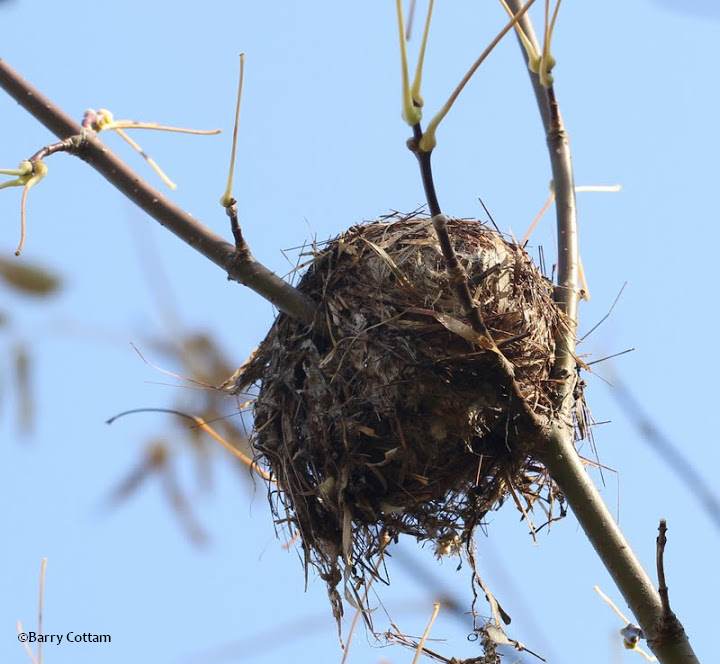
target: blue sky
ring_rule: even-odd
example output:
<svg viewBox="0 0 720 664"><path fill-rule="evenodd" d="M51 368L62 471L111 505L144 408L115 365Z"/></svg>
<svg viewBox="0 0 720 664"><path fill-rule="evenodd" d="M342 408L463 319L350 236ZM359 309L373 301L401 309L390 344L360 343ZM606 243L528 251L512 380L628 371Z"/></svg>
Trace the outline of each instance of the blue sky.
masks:
<svg viewBox="0 0 720 664"><path fill-rule="evenodd" d="M39 559L49 557L45 631L110 633L112 645L47 646L45 662L340 662L340 654L323 584L312 577L305 592L301 564L276 541L262 485L250 488L217 450L213 491L194 491L192 464L180 445L180 472L212 543L202 551L191 546L164 503L156 482L111 512L100 509L108 492L137 461L148 439L176 429L162 415L141 415L106 427L106 418L127 408L170 405L178 391L131 350L131 341L160 365L147 339L167 333L138 257L138 242L151 245L170 282L185 329L210 331L238 366L272 323L273 309L258 296L226 280L222 272L148 219L83 163L58 154L49 160L50 175L30 194L26 260L44 263L64 275L66 287L58 297L40 304L1 290L13 326L0 331L4 350L21 338L32 347L38 420L32 436L17 432L12 385L6 380L0 403L0 533L0 660L27 661L14 635L16 619L34 624ZM248 54L236 189L244 232L258 258L282 274L291 266L280 250L332 236L358 221L423 203L415 161L404 145L409 130L400 119L399 68L393 3L125 2L121 5L15 0L0 7L1 56L78 120L87 107L111 108L118 117L225 130L220 137L139 134L142 144L180 186L172 198L219 233L230 236L218 199L223 189L239 51ZM604 379L621 378L710 483L720 459L714 427L716 294L718 107L716 52L720 23L710 3L642 2L563 3L555 40L557 94L571 135L578 185L622 183L621 194L580 194L581 251L593 298L580 309L585 331L604 315L624 282L629 284L611 317L581 346L592 360L634 346L637 351L596 368ZM490 516L487 534L478 536L479 567L513 619L511 635L557 664L643 661L619 646L620 622L591 589L598 584L626 609L571 515L534 543L510 506ZM482 217L481 196L501 228L521 236L547 195L550 173L536 109L516 43L510 38L488 59L441 127L434 159L440 202L449 215ZM605 474L604 495L652 575L658 518L670 522L667 562L671 599L703 662L715 651L718 533L673 471L656 458L625 416L602 378L589 377L588 399L596 419L613 421L595 431L600 460L618 472ZM438 2L427 57L424 94L428 113L439 107L465 70L505 21L498 3ZM5 95L0 95L0 167L9 168L54 139ZM397 562L381 599L406 633L422 632L434 597ZM465 638L468 628L443 611L433 630L434 648L449 656L472 657L478 649ZM467 574L407 541L402 548L469 603ZM19 191L0 191L0 252L10 257L17 241ZM360 630L352 647L349 662L410 662L410 651L376 648ZM106 142L155 185L158 180L116 136ZM550 215L532 238L550 256L556 251Z"/></svg>

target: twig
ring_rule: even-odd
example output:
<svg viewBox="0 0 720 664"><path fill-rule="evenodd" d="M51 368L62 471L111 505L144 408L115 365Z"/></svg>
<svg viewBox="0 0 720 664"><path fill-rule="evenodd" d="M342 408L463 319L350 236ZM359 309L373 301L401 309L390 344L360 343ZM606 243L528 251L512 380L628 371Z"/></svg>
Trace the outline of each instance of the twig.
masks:
<svg viewBox="0 0 720 664"><path fill-rule="evenodd" d="M408 147L417 157L421 178L433 225L445 262L450 282L453 286L457 297L474 330L486 341L487 350L491 351L496 359L499 371L507 383L511 395L522 415L533 428L538 429L542 427L542 423L524 398L514 375L514 368L498 347L484 321L480 309L473 300L467 273L458 260L447 227L447 219L441 210L434 182L431 159L432 151L422 151L419 146L423 136L422 128L419 123L413 126L413 136L407 143Z"/></svg>
<svg viewBox="0 0 720 664"><path fill-rule="evenodd" d="M31 664L39 664L35 656L26 640L20 639L21 646L27 655L31 662ZM26 634L26 631L22 622L19 619L16 623L16 631L19 637L22 634Z"/></svg>
<svg viewBox="0 0 720 664"><path fill-rule="evenodd" d="M577 323L577 308L579 292L579 260L577 236L577 221L573 172L568 136L561 116L553 85L546 89L541 83L538 75L529 71L530 77L546 136L553 179L556 207L558 250L558 283L556 289L556 300L571 322L572 328L559 336L554 369L555 377L561 379L566 383L558 396L558 402L567 409L571 406L572 387L571 382L574 372L574 336ZM526 14L519 19L518 25L539 54L540 51L530 17ZM516 14L522 6L520 0L506 0L510 11ZM520 48L527 64L528 59L526 49Z"/></svg>
<svg viewBox="0 0 720 664"><path fill-rule="evenodd" d="M501 233L492 215L486 206L482 198L478 196L478 201L479 201L489 220L499 235Z"/></svg>
<svg viewBox="0 0 720 664"><path fill-rule="evenodd" d="M658 660L644 651L639 645L639 640L646 638L643 630L637 625L628 620L612 600L597 585L593 587L597 593L621 620L626 625L619 631L623 639L623 644L626 649L635 651L642 656L649 662L655 662Z"/></svg>
<svg viewBox="0 0 720 664"><path fill-rule="evenodd" d="M579 339L578 343L580 343L590 336L593 332L609 318L623 293L627 285L627 281L626 280L614 300L610 308L604 316L587 332Z"/></svg>
<svg viewBox="0 0 720 664"><path fill-rule="evenodd" d="M595 592L599 595L620 619L623 623L628 624L633 624L628 619L610 598L602 591L598 585L595 585L594 588Z"/></svg>
<svg viewBox="0 0 720 664"><path fill-rule="evenodd" d="M656 542L656 561L658 581L658 591L661 599L663 612L663 619L667 620L672 614L670 607L668 589L666 581L664 566L664 554L667 541L666 532L667 534L667 524L665 519L661 519L659 523L658 531L658 536Z"/></svg>
<svg viewBox="0 0 720 664"><path fill-rule="evenodd" d="M365 616L368 611L368 598L373 582L379 576L372 576L365 584L364 596L357 607L351 623L346 641L343 647L343 655L340 664L346 664L348 658L353 637L361 616ZM381 552L379 560L374 565L376 575L378 574L379 568L383 563L383 558L384 548Z"/></svg>
<svg viewBox="0 0 720 664"><path fill-rule="evenodd" d="M268 300L288 315L308 324L312 322L316 308L315 303L283 280L254 258L249 250L241 255L233 246L204 226L145 182L119 159L92 133L85 131L74 121L0 59L0 86L33 116L61 139L77 136L85 136L77 155L93 167L122 193L157 221L210 260L225 270L230 278L250 288Z"/></svg>
<svg viewBox="0 0 720 664"><path fill-rule="evenodd" d="M423 139L418 146L424 151L431 151L435 145L435 135L438 127L452 107L464 88L478 69L503 38L525 15L535 0L528 0L524 5L516 10L510 20L500 31L474 62L450 95L447 101L430 121L424 133Z"/></svg>
<svg viewBox="0 0 720 664"><path fill-rule="evenodd" d="M441 606L440 602L435 601L433 605L433 611L427 625L417 646L415 654L411 664L417 664L423 652L425 643L428 637L436 618L439 613Z"/></svg>
<svg viewBox="0 0 720 664"><path fill-rule="evenodd" d="M596 364L627 354L636 350L634 347L632 347L622 351L614 353L592 361L585 363L585 367L590 367Z"/></svg>
<svg viewBox="0 0 720 664"><path fill-rule="evenodd" d="M405 34L405 38L408 43L411 39L414 20L415 11L416 7L416 0L410 0L408 13L407 26Z"/></svg>
<svg viewBox="0 0 720 664"><path fill-rule="evenodd" d="M435 131L472 75L501 39L523 17L535 0L529 0L520 8L476 61L440 111L434 117L424 132L420 122L422 101L420 95L420 81L422 69L422 56L419 60L412 89L409 84L402 4L400 0L396 0L399 38L400 42L403 100L403 117L412 127L413 135L407 142L407 147L417 158L424 190L435 233L441 248L450 282L454 289L458 300L470 322L473 329L479 336L480 345L494 357L500 377L506 383L510 398L523 420L522 424L536 432L543 430L544 424L526 401L515 378L513 365L506 358L494 340L483 319L481 311L474 301L470 288L467 272L458 260L447 227L447 219L441 210L433 178L431 157L435 144ZM421 48L422 55L428 37L431 2Z"/></svg>
<svg viewBox="0 0 720 664"><path fill-rule="evenodd" d="M648 638L648 644L654 651L668 644L672 647L676 643L687 641L683 626L670 607L669 596L664 565L664 555L667 542L667 523L665 519L661 519L659 523L658 534L656 541L656 562L658 581L658 591L661 599L662 613L652 638Z"/></svg>

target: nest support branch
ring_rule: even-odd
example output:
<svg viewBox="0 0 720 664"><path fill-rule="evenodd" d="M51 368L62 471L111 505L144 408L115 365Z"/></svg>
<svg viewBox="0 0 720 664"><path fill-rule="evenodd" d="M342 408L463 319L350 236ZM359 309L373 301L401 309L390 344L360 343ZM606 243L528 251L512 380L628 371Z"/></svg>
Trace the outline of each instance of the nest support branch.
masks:
<svg viewBox="0 0 720 664"><path fill-rule="evenodd" d="M664 612L660 596L623 535L586 472L573 444L572 430L568 425L576 381L575 332L577 321L579 252L572 162L568 138L553 85L543 86L538 76L528 69L546 136L556 198L558 250L558 281L555 299L571 321L571 329L559 332L553 375L559 386L556 405L561 416L553 423L543 460L553 479L559 486L588 538L620 590L647 637L649 646L662 664L694 664L698 662L685 634L676 631L672 638L656 639ZM539 53L539 46L530 18L526 13L519 22L520 27ZM521 5L520 0L506 0L511 11L517 12ZM527 53L521 42L521 51L527 64Z"/></svg>
<svg viewBox="0 0 720 664"><path fill-rule="evenodd" d="M485 342L487 347L492 351L498 371L507 385L515 408L522 417L527 428L532 431L541 431L544 425L524 397L515 377L513 367L496 344L492 334L484 322L481 310L473 298L466 270L459 262L448 230L447 218L442 212L437 195L432 170L432 150L425 151L420 148L423 132L419 123L413 126L413 137L407 141L408 148L417 158L424 190L434 229L444 257L446 269L458 299L471 323L472 327Z"/></svg>

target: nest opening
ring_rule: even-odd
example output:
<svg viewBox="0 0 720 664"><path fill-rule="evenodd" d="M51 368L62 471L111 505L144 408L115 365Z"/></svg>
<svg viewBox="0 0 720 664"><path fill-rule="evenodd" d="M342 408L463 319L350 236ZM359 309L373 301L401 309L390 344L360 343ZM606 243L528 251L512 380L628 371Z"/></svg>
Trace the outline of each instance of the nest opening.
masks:
<svg viewBox="0 0 720 664"><path fill-rule="evenodd" d="M352 601L362 583L379 575L379 561L388 543L402 533L433 544L439 556L471 545L473 531L486 515L509 496L524 513L539 499L552 504L555 497L553 484L528 443L518 433L507 390L489 350L483 349L456 299L430 219L410 216L356 225L313 252L313 259L297 287L320 304L314 323L310 327L281 314L249 362L238 372L235 387L241 391L256 382L254 447L258 462L270 472L275 482L268 485L275 519L298 533L307 565L315 566L327 585L336 618L342 616L342 601L336 586L345 579L345 597ZM450 219L447 224L458 258L467 273L474 299L493 338L515 370L515 378L527 403L540 418L552 415L553 382L550 378L556 338L566 321L553 300L553 287L522 249L476 220Z"/></svg>

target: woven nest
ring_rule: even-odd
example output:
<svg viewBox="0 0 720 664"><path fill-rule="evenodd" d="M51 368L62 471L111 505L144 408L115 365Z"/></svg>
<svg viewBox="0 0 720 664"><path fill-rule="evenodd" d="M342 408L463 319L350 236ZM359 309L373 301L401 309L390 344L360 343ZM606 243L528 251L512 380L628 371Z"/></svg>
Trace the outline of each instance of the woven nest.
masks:
<svg viewBox="0 0 720 664"><path fill-rule="evenodd" d="M256 382L254 446L258 462L271 473L270 499L277 522L289 525L299 536L307 564L315 566L327 583L336 618L342 616L342 602L336 586L345 579L345 597L359 601L361 583L379 572L378 558L390 541L402 533L433 543L438 554L455 552L470 544L474 528L509 495L525 515L537 500L553 501L553 486L530 444L518 434L506 381L498 374L496 357L479 345L450 284L430 219L407 217L355 226L317 250L297 287L319 303L319 313L310 327L281 314L252 358L236 373L235 390L244 390ZM466 270L474 298L497 345L512 364L521 393L538 417L549 418L552 407L551 368L557 332L565 320L552 300L553 285L541 275L525 251L476 220L449 220L448 226L457 256Z"/></svg>

